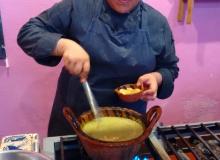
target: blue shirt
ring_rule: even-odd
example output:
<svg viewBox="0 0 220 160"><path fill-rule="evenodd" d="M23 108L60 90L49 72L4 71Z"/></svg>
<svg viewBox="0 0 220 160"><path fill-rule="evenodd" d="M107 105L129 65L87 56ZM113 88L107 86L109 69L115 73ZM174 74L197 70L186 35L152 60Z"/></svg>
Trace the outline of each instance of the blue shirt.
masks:
<svg viewBox="0 0 220 160"><path fill-rule="evenodd" d="M108 5L105 0L63 0L47 10L43 12L38 16L29 20L21 29L18 35L18 43L24 51L26 53L31 56L39 63L44 65L53 66L57 65L61 58L50 55L56 46L58 40L62 37L68 38L73 40L80 44L89 54L91 62L91 70L89 74L88 80L91 86L95 96L100 106L116 106L127 107L135 110L144 113L146 108L146 102L140 101L133 103L125 103L119 100L114 91L115 88L123 84L130 83L136 83L138 77L144 74L156 71L161 73L163 80L162 84L159 88L158 93L158 97L163 99L168 97L172 94L174 86L174 81L177 76L179 70L177 66L178 59L175 53L174 43L171 31L166 18L153 8L141 1L129 14L120 14L111 9ZM58 84L57 94L55 99L53 112L55 117L55 112L58 114L60 106L65 105L72 106L77 114L89 109L87 101L78 77L70 75L63 67Z"/></svg>

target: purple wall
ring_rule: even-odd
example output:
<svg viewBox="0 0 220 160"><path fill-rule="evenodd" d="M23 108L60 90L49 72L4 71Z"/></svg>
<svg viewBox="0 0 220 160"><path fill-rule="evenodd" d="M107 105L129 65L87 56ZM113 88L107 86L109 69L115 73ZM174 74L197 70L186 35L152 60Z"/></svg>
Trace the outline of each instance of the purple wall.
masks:
<svg viewBox="0 0 220 160"><path fill-rule="evenodd" d="M163 1L159 0L144 0L162 12L168 19L174 34L177 54L180 58L180 75L176 82L175 90L171 98L161 101L157 100L149 105L160 104L163 108L163 113L161 121L167 124L204 121L219 120L220 110L219 104L220 102L220 88L218 84L220 73L219 69L220 67L219 59L220 45L220 32L219 28L220 24L220 1L208 0L196 1L193 17L193 23L190 25L176 22L176 17L178 1L170 0ZM33 132L39 133L41 137L46 136L47 126L52 103L56 86L56 83L60 70L62 64L57 67L53 68L41 66L33 62L31 58L27 57L16 44L16 36L21 25L31 17L36 15L41 11L52 5L57 0L39 0L35 1L25 0L1 0L0 2L7 53L10 65L9 71L0 64L0 137L6 135Z"/></svg>
<svg viewBox="0 0 220 160"><path fill-rule="evenodd" d="M35 132L39 133L42 137L46 135L48 121L53 99L60 67L53 68L41 66L37 64L29 57L25 55L17 45L16 38L18 31L23 24L31 17L37 15L41 11L52 5L56 1L44 0L31 1L29 0L1 0L0 2L2 17L4 34L5 36L6 49L10 65L8 70L2 66L0 66L0 105L1 109L0 114L0 137L5 135L25 133Z"/></svg>
<svg viewBox="0 0 220 160"><path fill-rule="evenodd" d="M219 0L204 0L196 1L193 12L193 21L191 25L188 25L184 22L179 24L176 20L178 1L169 0L161 2L153 0L145 0L158 9L167 17L172 28L176 45L176 50L177 54L180 58L180 75L176 82L175 93L174 91L173 96L166 100L162 101L156 101L151 104L161 104L163 108L163 114L161 120L164 124L169 124L204 121L220 120L220 87L218 83L220 79L220 73L219 69L220 65L219 61L220 43L220 32L219 28L220 24L220 2Z"/></svg>

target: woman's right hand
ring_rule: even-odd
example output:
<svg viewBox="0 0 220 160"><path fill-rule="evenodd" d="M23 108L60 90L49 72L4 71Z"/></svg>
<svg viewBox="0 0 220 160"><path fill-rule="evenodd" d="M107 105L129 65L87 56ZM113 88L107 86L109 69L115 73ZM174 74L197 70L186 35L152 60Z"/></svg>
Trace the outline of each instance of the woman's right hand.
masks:
<svg viewBox="0 0 220 160"><path fill-rule="evenodd" d="M70 74L79 76L80 77L80 81L83 82L87 80L88 74L90 70L90 59L88 54L80 45L73 41L68 39L61 38L58 42L56 48L53 53L54 55L63 57L64 65L66 68L70 73Z"/></svg>

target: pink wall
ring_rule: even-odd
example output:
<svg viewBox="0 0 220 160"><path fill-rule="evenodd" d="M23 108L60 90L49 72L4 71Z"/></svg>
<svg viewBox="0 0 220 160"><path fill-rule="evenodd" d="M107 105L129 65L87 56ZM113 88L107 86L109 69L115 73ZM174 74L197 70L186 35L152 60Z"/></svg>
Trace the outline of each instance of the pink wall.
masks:
<svg viewBox="0 0 220 160"><path fill-rule="evenodd" d="M196 1L193 17L193 23L190 25L176 22L176 17L178 1L172 0L160 1L162 0L144 0L162 12L168 19L172 28L176 42L176 48L177 54L180 58L180 75L176 83L176 87L172 97L166 100L161 101L157 100L149 105L160 104L163 108L163 114L160 122L168 124L216 120L220 120L220 109L219 105L220 101L220 88L218 84L220 75L220 65L219 61L220 43L220 32L219 28L220 24L220 1L208 0ZM36 132L42 137L46 136L47 125L56 86L56 82L58 77L61 66L53 68L41 66L33 62L31 58L27 57L16 44L16 36L21 25L31 17L36 15L41 11L52 5L57 0L39 0L35 1L25 0L1 0L0 3L6 44L6 48L10 64L9 70L0 65L0 136L23 133Z"/></svg>
<svg viewBox="0 0 220 160"><path fill-rule="evenodd" d="M151 104L161 104L163 108L163 114L161 120L163 123L168 124L205 121L220 120L220 87L218 83L220 79L220 73L219 69L220 65L219 61L220 43L220 32L219 28L220 24L220 0L204 0L196 1L193 12L193 22L190 26L185 23L178 23L176 20L176 16L178 5L178 1L170 0L160 2L157 0L145 0L153 6L161 11L168 19L172 28L176 45L176 50L177 54L180 58L180 75L176 82L175 92L172 97L164 101L157 101Z"/></svg>
<svg viewBox="0 0 220 160"><path fill-rule="evenodd" d="M55 90L60 67L53 68L41 66L35 63L32 59L25 55L17 45L16 38L19 28L31 17L37 15L41 11L52 5L56 0L39 0L35 1L25 0L1 0L0 3L2 15L4 32L5 36L6 49L10 65L9 71L4 68L5 67L0 66L0 108L1 106L0 115L0 137L6 135L14 134L35 132L39 133L42 137L46 135L47 126Z"/></svg>

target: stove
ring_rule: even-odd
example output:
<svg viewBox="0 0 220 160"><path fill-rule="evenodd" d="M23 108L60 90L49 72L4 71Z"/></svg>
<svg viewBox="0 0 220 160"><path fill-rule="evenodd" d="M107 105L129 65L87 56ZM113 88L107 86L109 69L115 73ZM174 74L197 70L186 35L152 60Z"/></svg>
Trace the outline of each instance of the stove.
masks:
<svg viewBox="0 0 220 160"><path fill-rule="evenodd" d="M194 123L166 126L158 125L153 131L147 140L142 145L140 150L138 154L134 156L132 160L220 160L220 121L216 121L214 122ZM44 139L43 150L45 154L56 160L71 160L75 159L80 160L90 160L79 141L76 135L67 135L69 136L55 137L49 137Z"/></svg>
<svg viewBox="0 0 220 160"><path fill-rule="evenodd" d="M172 155L178 160L220 160L220 121L216 121L218 122L206 122L202 123L186 124L181 125L165 126L166 127L162 126L157 127L157 132L161 139L164 145L165 150L170 154L168 155Z"/></svg>
<svg viewBox="0 0 220 160"><path fill-rule="evenodd" d="M80 143L80 141L78 140L76 135L67 135L69 136L55 137L49 137L44 139L43 148L43 153L47 155L51 158L55 160L71 160L75 159L80 160L91 160L88 156L87 154ZM151 153L151 148L152 150L154 149L149 146L147 148L145 144L143 144L140 151L139 152L136 156L134 156L132 160L153 160L153 157L158 156ZM150 143L148 142L146 141L146 143Z"/></svg>

